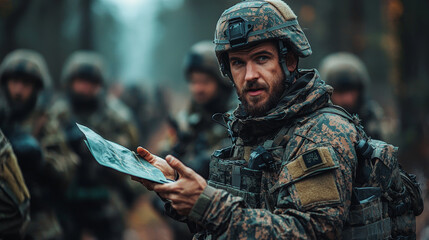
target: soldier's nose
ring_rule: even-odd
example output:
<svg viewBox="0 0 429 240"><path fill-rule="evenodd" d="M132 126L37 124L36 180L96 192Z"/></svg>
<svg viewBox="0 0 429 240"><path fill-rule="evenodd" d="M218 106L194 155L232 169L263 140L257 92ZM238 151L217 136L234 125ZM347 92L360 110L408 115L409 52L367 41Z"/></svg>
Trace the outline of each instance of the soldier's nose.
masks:
<svg viewBox="0 0 429 240"><path fill-rule="evenodd" d="M259 75L256 68L253 64L249 63L246 66L245 82L246 81L254 81L258 79Z"/></svg>

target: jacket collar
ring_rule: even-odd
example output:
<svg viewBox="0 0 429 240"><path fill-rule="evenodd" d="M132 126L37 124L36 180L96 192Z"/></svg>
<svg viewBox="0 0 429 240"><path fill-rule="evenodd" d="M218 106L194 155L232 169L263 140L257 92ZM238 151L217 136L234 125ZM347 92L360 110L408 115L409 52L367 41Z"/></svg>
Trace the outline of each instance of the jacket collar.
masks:
<svg viewBox="0 0 429 240"><path fill-rule="evenodd" d="M310 70L300 70L299 75L300 76L292 86L286 90L276 107L267 112L266 116L258 117L249 116L242 105L240 104L234 112L231 121L232 131L234 135L239 137L245 141L251 141L256 138L261 136L265 136L285 125L292 123L294 119L307 115L329 104L331 93L332 95L333 88L320 79L320 75L316 69Z"/></svg>

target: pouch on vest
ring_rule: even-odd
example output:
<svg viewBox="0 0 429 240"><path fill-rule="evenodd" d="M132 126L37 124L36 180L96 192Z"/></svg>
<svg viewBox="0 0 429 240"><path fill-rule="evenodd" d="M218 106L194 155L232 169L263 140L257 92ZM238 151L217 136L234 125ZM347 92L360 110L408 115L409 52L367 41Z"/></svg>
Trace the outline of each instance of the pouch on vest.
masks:
<svg viewBox="0 0 429 240"><path fill-rule="evenodd" d="M249 207L258 208L261 206L261 185L262 171L247 168L247 162L244 160L235 160L221 159L213 156L210 165L210 174L208 184L216 188L225 190L236 196L242 197Z"/></svg>
<svg viewBox="0 0 429 240"><path fill-rule="evenodd" d="M423 210L423 203L420 188L414 177L413 177L400 168L397 157L398 153L398 148L379 140L371 140L361 139L356 147L356 151L358 155L359 161L356 176L356 182L358 185L365 186L379 187L381 190L381 200L387 203L387 211L391 221L391 236L394 238L415 237L415 216L419 215Z"/></svg>
<svg viewBox="0 0 429 240"><path fill-rule="evenodd" d="M376 240L379 239L389 239L391 231L391 223L387 213L387 206L383 207L383 203L381 201L381 189L377 187L364 187L360 188L353 188L352 195L352 203L350 207L348 218L343 231L343 239L357 240L372 239Z"/></svg>

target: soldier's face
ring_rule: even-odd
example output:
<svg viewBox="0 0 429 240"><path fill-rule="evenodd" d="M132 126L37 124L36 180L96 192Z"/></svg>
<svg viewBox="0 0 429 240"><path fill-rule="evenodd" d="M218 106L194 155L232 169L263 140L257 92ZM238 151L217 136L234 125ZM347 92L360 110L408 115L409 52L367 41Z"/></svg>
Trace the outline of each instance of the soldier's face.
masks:
<svg viewBox="0 0 429 240"><path fill-rule="evenodd" d="M340 106L344 108L348 111L352 113L357 113L356 110L360 93L359 90L341 91L335 91L334 89L333 95L332 93L331 99L333 103Z"/></svg>
<svg viewBox="0 0 429 240"><path fill-rule="evenodd" d="M77 78L72 81L71 87L74 93L84 96L89 98L96 97L101 90L101 85L98 83L91 82L85 79Z"/></svg>
<svg viewBox="0 0 429 240"><path fill-rule="evenodd" d="M244 106L250 115L255 116L263 116L267 111L276 106L284 90L283 80L284 78L284 74L280 65L278 51L276 45L272 42L265 42L255 46L230 52L228 54L231 72L236 88L238 96L239 95Z"/></svg>
<svg viewBox="0 0 429 240"><path fill-rule="evenodd" d="M216 96L217 92L218 85L216 79L210 75L202 72L195 71L190 73L189 78L189 87L193 100L198 104L199 104L203 105L208 103Z"/></svg>
<svg viewBox="0 0 429 240"><path fill-rule="evenodd" d="M12 78L8 80L7 85L8 92L12 101L18 103L25 103L31 96L35 90L35 86L34 82L30 81L27 81L23 79L16 78Z"/></svg>

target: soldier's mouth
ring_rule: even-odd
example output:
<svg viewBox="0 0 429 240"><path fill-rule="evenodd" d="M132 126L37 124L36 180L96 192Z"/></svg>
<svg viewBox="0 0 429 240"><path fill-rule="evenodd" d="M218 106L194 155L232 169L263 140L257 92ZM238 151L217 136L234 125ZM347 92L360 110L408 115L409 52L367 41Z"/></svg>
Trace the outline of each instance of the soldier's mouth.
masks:
<svg viewBox="0 0 429 240"><path fill-rule="evenodd" d="M255 89L248 89L247 92L250 96L257 96L263 93L266 90L263 88L259 88Z"/></svg>

